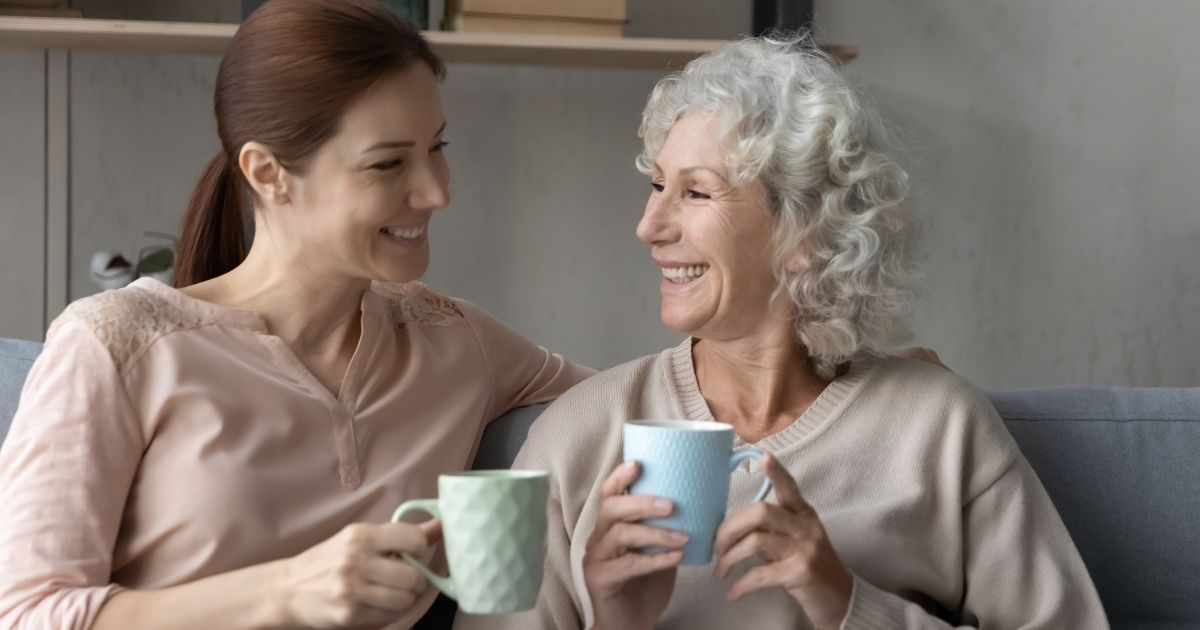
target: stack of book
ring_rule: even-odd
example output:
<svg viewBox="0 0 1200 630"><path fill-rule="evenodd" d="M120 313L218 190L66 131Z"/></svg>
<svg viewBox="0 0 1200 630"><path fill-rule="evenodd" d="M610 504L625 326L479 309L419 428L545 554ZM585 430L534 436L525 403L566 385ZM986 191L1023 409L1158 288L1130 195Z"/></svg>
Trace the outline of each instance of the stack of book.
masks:
<svg viewBox="0 0 1200 630"><path fill-rule="evenodd" d="M626 0L449 0L446 25L449 30L473 32L496 32L534 34L552 34L584 36L620 37L626 20Z"/></svg>
<svg viewBox="0 0 1200 630"><path fill-rule="evenodd" d="M82 13L78 10L64 8L67 3L66 0L0 0L0 16L64 17L81 17Z"/></svg>

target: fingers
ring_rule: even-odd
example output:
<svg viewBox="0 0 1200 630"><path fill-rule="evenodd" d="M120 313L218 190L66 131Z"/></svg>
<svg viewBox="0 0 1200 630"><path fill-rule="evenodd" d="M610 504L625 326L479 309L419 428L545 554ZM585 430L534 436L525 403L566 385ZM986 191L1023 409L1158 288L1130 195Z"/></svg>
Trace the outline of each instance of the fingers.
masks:
<svg viewBox="0 0 1200 630"><path fill-rule="evenodd" d="M812 507L803 499L796 481L786 469L780 464L776 458L769 454L763 454L763 465L764 471L771 482L779 505L797 514L813 513Z"/></svg>
<svg viewBox="0 0 1200 630"><path fill-rule="evenodd" d="M396 590L403 590L418 594L424 591L429 587L427 581L421 573L403 561L379 556L367 558L363 563L361 569L361 576L368 583Z"/></svg>
<svg viewBox="0 0 1200 630"><path fill-rule="evenodd" d="M786 555L789 539L779 534L761 531L754 531L739 540L726 552L718 556L718 561L714 569L714 574L720 579L725 579L736 565L745 560L756 555L770 562L778 561Z"/></svg>
<svg viewBox="0 0 1200 630"><path fill-rule="evenodd" d="M724 521L719 528L714 543L714 554L723 555L737 542L756 530L762 530L766 532L788 533L797 528L791 521L799 517L779 505L760 502L738 511Z"/></svg>
<svg viewBox="0 0 1200 630"><path fill-rule="evenodd" d="M640 473L640 464L635 461L627 461L618 466L605 480L602 485L600 491L600 495L602 499L606 497L619 495L625 493L628 488L637 478Z"/></svg>
<svg viewBox="0 0 1200 630"><path fill-rule="evenodd" d="M600 594L606 595L619 592L625 583L636 578L677 567L682 560L683 552L678 550L652 554L631 552L606 561L593 563L588 571L587 580L591 588L596 588Z"/></svg>
<svg viewBox="0 0 1200 630"><path fill-rule="evenodd" d="M669 516L673 510L673 506L670 500L657 497L642 495L619 495L605 498L601 500L597 517L596 531L605 532L618 522L629 522Z"/></svg>
<svg viewBox="0 0 1200 630"><path fill-rule="evenodd" d="M726 598L730 601L736 601L748 593L765 588L785 585L791 576L787 564L780 562L756 567L748 572L732 586Z"/></svg>
<svg viewBox="0 0 1200 630"><path fill-rule="evenodd" d="M397 589L377 584L364 584L359 586L356 593L358 601L372 608L395 613L402 613L408 610L416 600L418 594L408 590Z"/></svg>
<svg viewBox="0 0 1200 630"><path fill-rule="evenodd" d="M367 528L367 534L366 546L373 551L381 553L408 553L416 555L424 553L430 546L425 532L417 526L403 522L358 526Z"/></svg>
<svg viewBox="0 0 1200 630"><path fill-rule="evenodd" d="M683 533L662 528L639 524L620 522L609 529L591 551L595 558L602 560L609 560L620 556L629 550L655 546L671 549L682 548L686 543L689 537Z"/></svg>
<svg viewBox="0 0 1200 630"><path fill-rule="evenodd" d="M600 491L600 506L594 531L601 537L618 521L632 521L669 516L674 509L670 500L662 498L643 495L634 496L625 494L630 485L637 479L641 471L639 462L631 461L619 465L602 483Z"/></svg>
<svg viewBox="0 0 1200 630"><path fill-rule="evenodd" d="M427 545L433 545L441 541L443 532L442 523L439 519L432 519L416 525L425 537Z"/></svg>

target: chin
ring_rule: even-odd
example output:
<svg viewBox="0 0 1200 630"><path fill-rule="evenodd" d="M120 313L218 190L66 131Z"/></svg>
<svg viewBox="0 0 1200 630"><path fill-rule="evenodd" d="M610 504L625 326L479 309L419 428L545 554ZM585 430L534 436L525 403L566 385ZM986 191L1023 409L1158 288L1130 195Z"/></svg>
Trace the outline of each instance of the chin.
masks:
<svg viewBox="0 0 1200 630"><path fill-rule="evenodd" d="M403 267L382 267L382 273L373 274L381 281L392 283L403 283L415 281L422 277L427 270L428 264L422 265L407 265Z"/></svg>
<svg viewBox="0 0 1200 630"><path fill-rule="evenodd" d="M665 327L674 331L690 335L698 328L697 318L691 313L680 313L664 309L660 314L660 320Z"/></svg>

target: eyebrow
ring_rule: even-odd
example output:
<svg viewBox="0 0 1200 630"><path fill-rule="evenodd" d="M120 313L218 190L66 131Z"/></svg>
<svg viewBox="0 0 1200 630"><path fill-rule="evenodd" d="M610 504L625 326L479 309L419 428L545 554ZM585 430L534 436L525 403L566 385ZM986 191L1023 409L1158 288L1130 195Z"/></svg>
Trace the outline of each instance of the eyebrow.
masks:
<svg viewBox="0 0 1200 630"><path fill-rule="evenodd" d="M409 140L391 140L389 141L380 141L363 150L362 153L367 153L381 149L400 148L406 148L414 146L416 142ZM444 122L435 135L435 137L439 136L446 130L446 123Z"/></svg>
<svg viewBox="0 0 1200 630"><path fill-rule="evenodd" d="M731 185L728 179L713 169L702 165L696 165L684 168L679 171L679 175L687 175L693 172L702 170L711 173L723 181L727 185ZM654 168L661 173L665 170L656 162L654 162Z"/></svg>

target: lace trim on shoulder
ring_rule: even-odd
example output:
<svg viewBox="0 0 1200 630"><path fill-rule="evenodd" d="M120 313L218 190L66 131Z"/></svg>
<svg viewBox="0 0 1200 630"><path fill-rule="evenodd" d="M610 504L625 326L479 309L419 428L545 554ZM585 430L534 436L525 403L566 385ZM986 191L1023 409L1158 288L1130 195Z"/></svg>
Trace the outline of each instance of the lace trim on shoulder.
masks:
<svg viewBox="0 0 1200 630"><path fill-rule="evenodd" d="M49 339L61 324L72 320L81 322L92 331L110 353L121 375L125 376L140 356L157 338L174 331L198 328L206 323L202 318L179 308L145 290L134 287L108 291L71 303L46 333Z"/></svg>
<svg viewBox="0 0 1200 630"><path fill-rule="evenodd" d="M387 283L375 282L371 290L383 298L390 316L395 323L401 327L408 323L434 327L444 327L465 324L466 318L462 311L453 300L430 289L421 282L395 283Z"/></svg>

